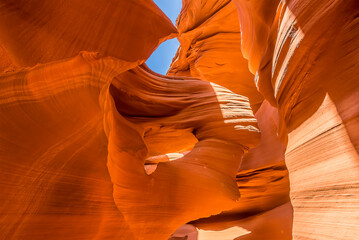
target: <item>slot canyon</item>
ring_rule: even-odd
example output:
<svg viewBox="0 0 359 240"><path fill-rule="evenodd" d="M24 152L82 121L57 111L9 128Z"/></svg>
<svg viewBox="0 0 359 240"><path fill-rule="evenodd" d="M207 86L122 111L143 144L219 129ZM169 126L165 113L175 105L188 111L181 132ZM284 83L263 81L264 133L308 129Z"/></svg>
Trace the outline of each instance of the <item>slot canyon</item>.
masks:
<svg viewBox="0 0 359 240"><path fill-rule="evenodd" d="M47 0L0 0L0 240L247 240L359 240L359 0L182 0L182 8L174 25L166 14L151 0ZM166 74L156 73L145 62L162 42L178 38L180 45Z"/></svg>

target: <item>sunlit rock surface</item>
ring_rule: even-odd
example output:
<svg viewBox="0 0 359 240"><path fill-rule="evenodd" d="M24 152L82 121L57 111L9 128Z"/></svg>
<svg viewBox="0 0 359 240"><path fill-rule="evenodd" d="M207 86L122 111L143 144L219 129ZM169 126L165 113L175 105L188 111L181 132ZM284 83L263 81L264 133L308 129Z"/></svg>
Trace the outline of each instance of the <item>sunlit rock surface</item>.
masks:
<svg viewBox="0 0 359 240"><path fill-rule="evenodd" d="M225 240L230 239L356 239L359 235L359 191L358 124L359 100L358 89L359 4L354 0L294 0L290 1L220 0L184 0L182 10L177 20L177 29L153 2L144 0L94 1L5 1L0 1L0 167L0 239L173 239ZM166 76L156 74L142 64L161 42L177 35L181 45Z"/></svg>
<svg viewBox="0 0 359 240"><path fill-rule="evenodd" d="M359 7L357 1L276 1L248 1L236 0L242 33L242 53L249 61L249 68L256 76L256 85L264 97L274 106L278 107L280 118L279 135L283 143L287 143L286 162L289 171L291 200L294 210L293 239L356 239L359 233L358 227L359 213L358 209L359 199L358 191L359 175L358 140L358 82L358 36L359 32L358 17Z"/></svg>
<svg viewBox="0 0 359 240"><path fill-rule="evenodd" d="M104 221L111 215L118 215L124 219L108 219L128 225L128 229L137 239L166 239L178 226L197 218L216 214L233 207L240 196L236 182L236 174L242 155L258 142L259 132L247 98L236 94L220 86L195 79L176 79L157 76L139 67L129 71L135 64L109 57L102 58L93 53L84 52L72 59L38 66L2 75L2 126L8 126L2 130L3 145L6 150L2 157L3 182L9 184L2 189L3 205L2 232L7 238L27 236L34 226L32 221L48 221L46 215L60 216L77 213L82 218L95 222L91 215L95 214ZM175 141L172 146L165 136L178 131L186 131L181 140L185 141L187 137L197 138L198 142L193 146L193 150L178 160L159 164L155 172L150 175L146 174L144 166L150 148L146 146L147 138L162 134L161 144L151 146L157 148L164 144L171 145L174 152L178 151ZM106 222L101 222L100 227L106 227ZM82 223L77 221L75 228ZM40 126L37 122L44 121Z"/></svg>
<svg viewBox="0 0 359 240"><path fill-rule="evenodd" d="M201 229L204 225L207 231L224 231L221 236L224 238L233 239L241 235L234 232L226 232L224 229L234 226L251 231L244 236L248 239L291 239L292 210L289 200L289 183L288 174L284 160L284 144L278 139L277 132L279 122L278 111L262 98L255 86L254 76L248 69L248 63L241 54L241 37L237 9L234 3L230 1L184 1L184 6L177 21L179 35L180 47L169 71L169 75L184 76L189 75L196 76L204 80L214 82L225 86L239 94L248 96L261 130L261 137L260 144L244 156L241 166L237 175L237 183L241 194L241 198L236 207L218 216L197 221L192 224ZM268 227L263 213L282 205L286 205L276 220L276 214L272 214L272 225ZM252 222L253 216L257 219Z"/></svg>

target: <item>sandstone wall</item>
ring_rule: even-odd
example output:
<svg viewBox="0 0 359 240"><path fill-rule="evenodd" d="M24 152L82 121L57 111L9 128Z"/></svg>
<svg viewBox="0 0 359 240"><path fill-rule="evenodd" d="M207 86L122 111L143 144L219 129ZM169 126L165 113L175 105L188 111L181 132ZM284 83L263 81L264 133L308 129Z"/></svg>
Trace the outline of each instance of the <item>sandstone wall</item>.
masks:
<svg viewBox="0 0 359 240"><path fill-rule="evenodd" d="M0 165L0 239L211 239L356 239L359 233L358 89L359 31L358 16L359 6L355 0L293 0L287 1L269 0L184 0L182 10L177 20L177 29L152 1L22 1L0 0ZM153 72L142 63L161 42L177 35L181 44L166 77Z"/></svg>

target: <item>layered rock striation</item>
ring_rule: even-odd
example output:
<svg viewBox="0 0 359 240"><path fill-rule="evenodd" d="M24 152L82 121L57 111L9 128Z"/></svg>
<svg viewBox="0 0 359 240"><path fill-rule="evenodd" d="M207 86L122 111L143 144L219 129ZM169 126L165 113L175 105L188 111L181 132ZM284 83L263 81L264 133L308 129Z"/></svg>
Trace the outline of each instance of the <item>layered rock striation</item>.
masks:
<svg viewBox="0 0 359 240"><path fill-rule="evenodd" d="M182 10L177 20L177 29L152 1L121 0L104 2L56 1L9 1L0 2L0 156L0 239L270 239L354 239L358 236L359 170L358 145L358 33L358 4L355 0L309 1L184 0ZM166 76L152 72L143 62L160 43L177 35L181 45Z"/></svg>
<svg viewBox="0 0 359 240"><path fill-rule="evenodd" d="M279 110L280 122L278 134L287 147L285 155L290 177L290 195L294 210L293 227L293 239L355 239L358 234L358 166L358 94L358 13L359 9L357 1L276 1L269 2L263 1L246 1L236 0L242 33L242 50L249 63L249 69L256 75L255 82L262 95Z"/></svg>

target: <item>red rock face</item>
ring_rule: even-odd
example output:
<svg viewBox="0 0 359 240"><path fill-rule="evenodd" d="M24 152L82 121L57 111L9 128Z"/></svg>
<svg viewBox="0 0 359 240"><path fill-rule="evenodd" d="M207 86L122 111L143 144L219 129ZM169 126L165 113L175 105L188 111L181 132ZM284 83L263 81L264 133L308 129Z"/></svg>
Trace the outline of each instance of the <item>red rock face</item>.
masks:
<svg viewBox="0 0 359 240"><path fill-rule="evenodd" d="M279 135L283 142L287 143L286 162L289 172L291 190L290 195L294 210L293 239L356 239L358 235L358 215L356 210L358 201L358 139L357 135L358 123L358 37L358 5L356 1L289 1L271 5L266 1L246 1L236 0L240 21L243 40L242 49L252 72L256 74L256 83L259 90L270 103L278 108L280 116ZM264 27L268 31L258 31Z"/></svg>
<svg viewBox="0 0 359 240"><path fill-rule="evenodd" d="M291 227L292 209L289 200L289 184L288 173L284 161L285 146L278 138L277 133L279 121L278 110L263 99L256 88L253 74L249 71L247 61L243 58L241 50L241 33L236 5L230 1L185 1L183 9L177 21L178 25L179 38L181 46L169 71L169 75L189 75L196 76L204 80L214 82L225 86L235 92L249 97L252 108L256 111L256 116L261 132L261 139L259 145L245 154L237 175L237 184L242 196L236 206L218 216L199 220L193 223L197 227L206 231L220 230L224 231L220 237L225 238L235 238L240 236L244 233L225 232L227 228L236 227L246 229L251 232L242 236L242 238L255 239L291 239ZM276 220L275 214L270 215L274 224L267 225L264 214L274 208L282 209Z"/></svg>
<svg viewBox="0 0 359 240"><path fill-rule="evenodd" d="M0 32L1 42L15 61L23 66L33 66L37 64L76 56L81 51L98 52L129 61L135 61L147 59L151 53L162 41L175 36L176 29L165 15L154 3L144 0L136 1L132 0L110 1L105 3L99 0L88 2L78 0L52 1L42 1L38 0L24 1L10 0L1 2Z"/></svg>
<svg viewBox="0 0 359 240"><path fill-rule="evenodd" d="M358 211L359 158L358 153L358 34L358 5L355 0L309 1L186 0L177 22L177 30L152 1L62 1L33 1L3 1L0 5L0 148L0 239L200 239L355 239L359 236ZM166 76L156 74L141 64L161 42L177 35L181 45Z"/></svg>

